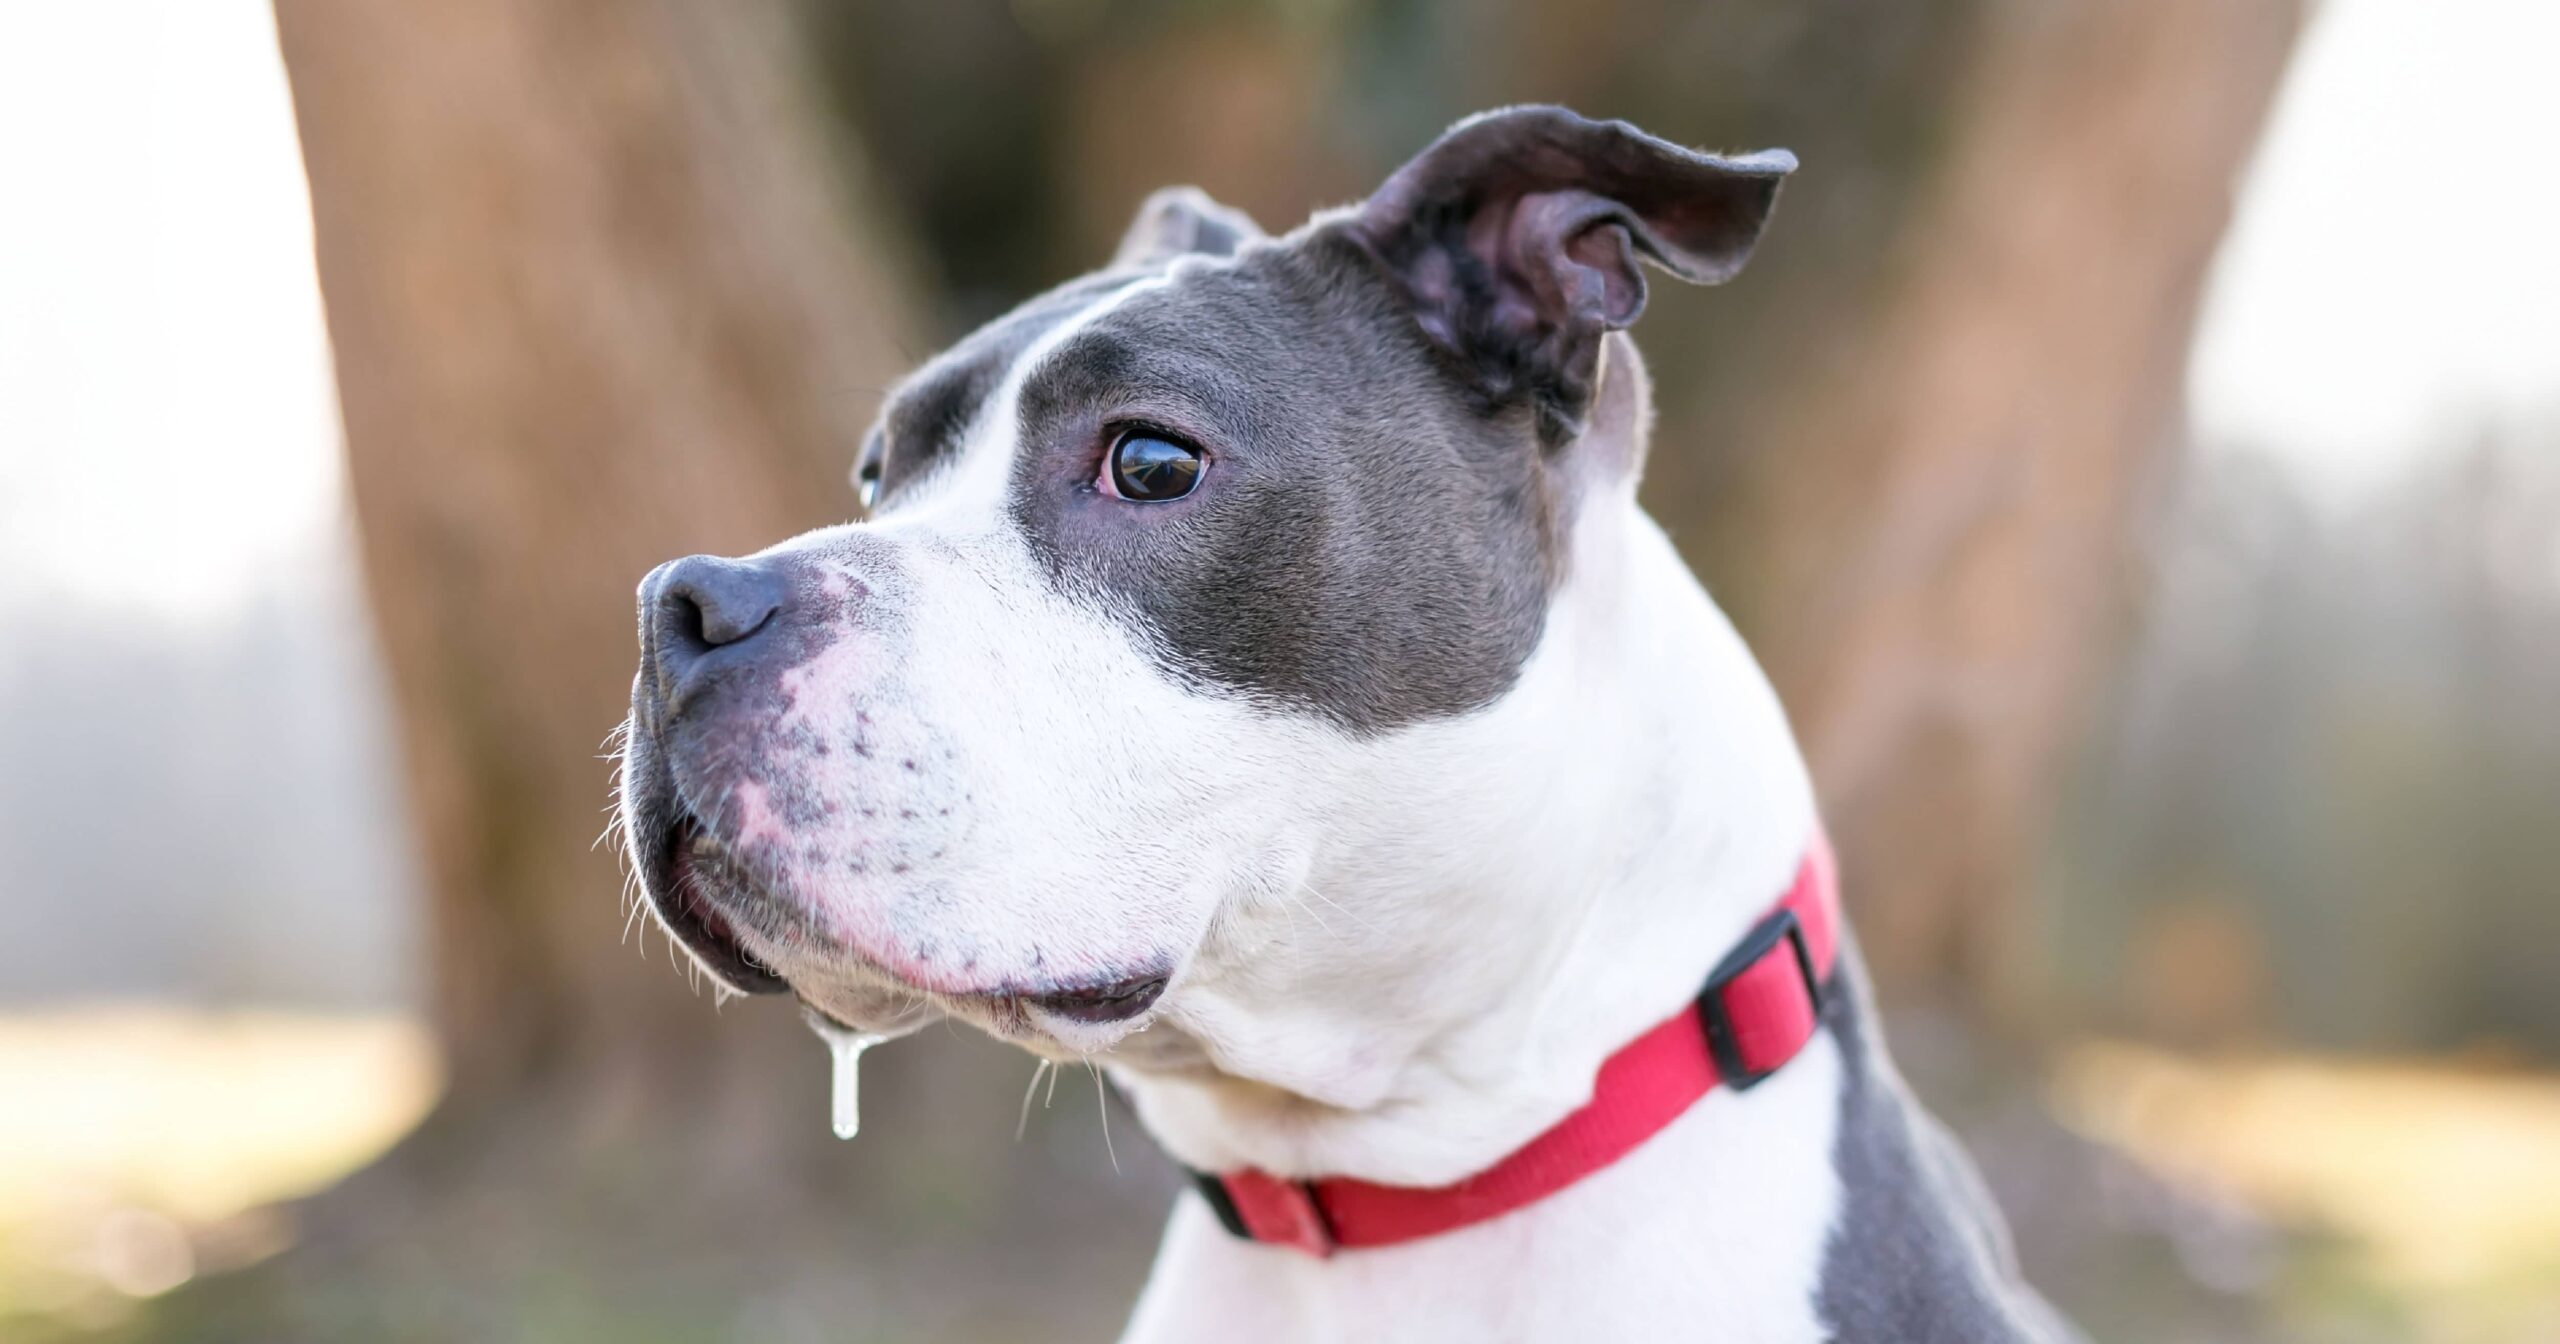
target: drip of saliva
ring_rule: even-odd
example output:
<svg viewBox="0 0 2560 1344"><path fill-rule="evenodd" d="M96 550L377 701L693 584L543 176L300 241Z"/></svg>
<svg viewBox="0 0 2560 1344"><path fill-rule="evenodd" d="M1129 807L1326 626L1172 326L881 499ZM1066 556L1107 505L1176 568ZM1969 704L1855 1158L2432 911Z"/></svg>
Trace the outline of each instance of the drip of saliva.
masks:
<svg viewBox="0 0 2560 1344"><path fill-rule="evenodd" d="M855 1138L859 1130L859 1063L863 1052L889 1039L883 1035L853 1030L836 1023L813 1010L803 1013L810 1026L829 1048L832 1062L830 1097L831 1123L834 1135L842 1141Z"/></svg>

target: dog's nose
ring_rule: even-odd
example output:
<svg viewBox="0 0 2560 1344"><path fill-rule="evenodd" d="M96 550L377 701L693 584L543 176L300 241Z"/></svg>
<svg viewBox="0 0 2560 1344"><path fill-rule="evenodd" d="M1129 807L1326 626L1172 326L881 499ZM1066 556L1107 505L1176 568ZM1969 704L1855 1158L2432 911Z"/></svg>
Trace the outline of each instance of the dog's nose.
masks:
<svg viewBox="0 0 2560 1344"><path fill-rule="evenodd" d="M749 655L759 635L773 626L789 592L784 577L769 563L698 555L662 564L643 580L639 592L642 644L671 710L676 709L695 686L721 667L736 663Z"/></svg>

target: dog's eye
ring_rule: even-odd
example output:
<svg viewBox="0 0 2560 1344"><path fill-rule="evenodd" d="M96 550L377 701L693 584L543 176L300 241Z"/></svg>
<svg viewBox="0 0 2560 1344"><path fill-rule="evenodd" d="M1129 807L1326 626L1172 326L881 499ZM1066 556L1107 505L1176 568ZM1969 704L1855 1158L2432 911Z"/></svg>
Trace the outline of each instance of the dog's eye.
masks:
<svg viewBox="0 0 2560 1344"><path fill-rule="evenodd" d="M1112 445L1103 475L1110 494L1135 502L1164 502L1184 497L1196 487L1204 468L1202 451L1149 430L1131 429L1123 431Z"/></svg>
<svg viewBox="0 0 2560 1344"><path fill-rule="evenodd" d="M853 478L862 508L868 512L876 503L883 475L887 446L883 430L876 425L867 432L857 457Z"/></svg>

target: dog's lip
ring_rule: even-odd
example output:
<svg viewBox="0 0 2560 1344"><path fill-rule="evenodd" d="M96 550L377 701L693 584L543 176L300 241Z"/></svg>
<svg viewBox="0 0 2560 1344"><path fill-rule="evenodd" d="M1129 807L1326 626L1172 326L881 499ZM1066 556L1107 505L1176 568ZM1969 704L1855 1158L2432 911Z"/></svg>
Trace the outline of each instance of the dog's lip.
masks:
<svg viewBox="0 0 2560 1344"><path fill-rule="evenodd" d="M1170 972L1159 971L1110 981L1021 995L1022 1003L1050 1017L1075 1024L1098 1026L1125 1022L1143 1015L1158 1003L1170 981Z"/></svg>
<svg viewBox="0 0 2560 1344"><path fill-rule="evenodd" d="M704 846L717 850L717 836L679 801L674 801L647 887L667 929L704 967L741 993L774 994L793 992L795 988L748 950L736 932L737 918L756 918L757 897L732 885L743 878L728 863L711 863L720 876L705 872ZM1047 1023L1071 1029L1106 1029L1141 1018L1159 1003L1172 980L1172 968L1161 963L1136 972L1088 980L1025 985L1018 981L976 985L926 982L904 976L847 946L839 950L906 992L954 1006L974 1005L996 1014L1028 1012ZM732 913L742 898L747 908Z"/></svg>
<svg viewBox="0 0 2560 1344"><path fill-rule="evenodd" d="M750 954L738 937L730 919L704 889L695 845L706 832L698 821L678 805L652 852L644 886L666 930L707 970L731 988L749 994L787 993L788 983Z"/></svg>
<svg viewBox="0 0 2560 1344"><path fill-rule="evenodd" d="M763 893L720 836L686 801L684 788L653 760L633 772L635 831L652 842L634 847L643 890L667 931L707 970L732 990L758 995L802 992L747 948L738 928L769 932L775 920L796 923L790 910ZM1037 1022L1053 1031L1085 1037L1133 1022L1157 1007L1174 977L1170 959L1123 964L1121 973L1091 979L958 983L876 955L812 927L802 927L812 946L828 948L843 960L846 973L877 979L922 1003L1012 1023L1015 1031Z"/></svg>

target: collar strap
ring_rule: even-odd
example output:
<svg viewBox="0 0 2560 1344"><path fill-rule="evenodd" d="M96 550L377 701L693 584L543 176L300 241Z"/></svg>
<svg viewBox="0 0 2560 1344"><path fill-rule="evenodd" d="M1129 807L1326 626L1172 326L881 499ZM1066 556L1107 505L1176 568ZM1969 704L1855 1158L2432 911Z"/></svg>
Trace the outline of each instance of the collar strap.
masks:
<svg viewBox="0 0 2560 1344"><path fill-rule="evenodd" d="M1346 1178L1286 1179L1255 1170L1192 1174L1196 1184L1230 1234L1323 1257L1337 1249L1384 1246L1448 1232L1524 1207L1606 1167L1657 1133L1719 1085L1745 1091L1783 1067L1815 1037L1837 959L1840 923L1835 859L1818 830L1790 889L1713 970L1693 1002L1604 1060L1588 1103L1488 1169L1439 1188L1400 1187Z"/></svg>

